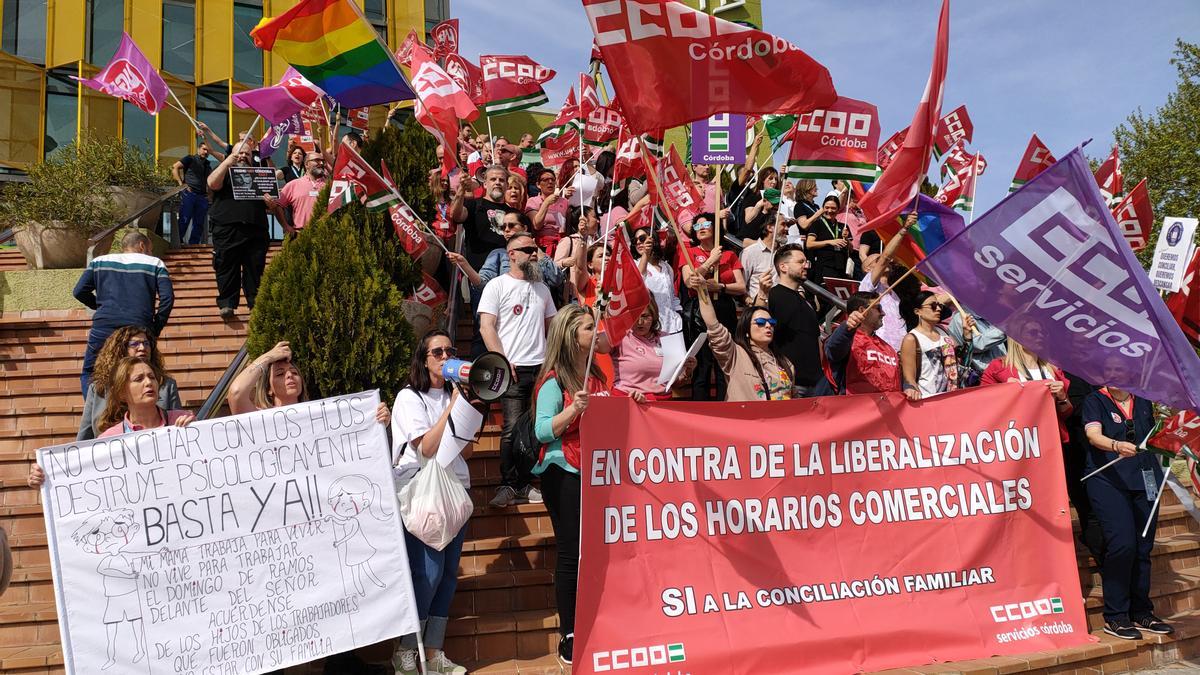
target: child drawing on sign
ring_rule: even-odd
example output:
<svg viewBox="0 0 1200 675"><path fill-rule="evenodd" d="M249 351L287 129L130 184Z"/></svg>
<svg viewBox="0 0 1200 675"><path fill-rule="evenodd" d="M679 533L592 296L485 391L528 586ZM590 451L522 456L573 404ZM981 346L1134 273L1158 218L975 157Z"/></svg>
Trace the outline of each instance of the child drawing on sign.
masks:
<svg viewBox="0 0 1200 675"><path fill-rule="evenodd" d="M357 594L365 596L363 578L365 574L379 589L387 586L374 574L369 561L377 551L367 539L358 520L359 515L369 511L374 518L382 521L393 515L384 510L380 487L361 475L348 475L340 478L332 484L328 492L327 501L331 508L335 539L334 546L338 548L342 564L349 568Z"/></svg>
<svg viewBox="0 0 1200 675"><path fill-rule="evenodd" d="M137 590L137 574L130 561L121 551L131 543L139 528L133 517L133 512L127 508L113 511L96 513L88 517L72 534L72 540L86 552L104 556L96 569L103 578L103 586L106 603L103 616L107 637L107 660L101 668L108 669L116 663L116 638L119 625L126 621L131 623L136 651L132 662L140 662L146 655L144 626Z"/></svg>

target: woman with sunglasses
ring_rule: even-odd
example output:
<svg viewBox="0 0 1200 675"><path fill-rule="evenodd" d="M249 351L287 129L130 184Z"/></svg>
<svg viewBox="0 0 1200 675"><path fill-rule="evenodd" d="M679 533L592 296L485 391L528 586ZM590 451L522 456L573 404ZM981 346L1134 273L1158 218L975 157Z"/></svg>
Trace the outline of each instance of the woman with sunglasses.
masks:
<svg viewBox="0 0 1200 675"><path fill-rule="evenodd" d="M701 303L695 289L704 288L708 291L718 322L728 330L733 330L737 323L737 300L746 293L746 283L740 259L733 251L723 251L715 239L713 214L705 213L697 216L692 222L692 237L694 244L688 248L692 263L696 266L692 273L686 269L687 259L680 255L677 261L687 292L682 304L683 308L685 340L690 344L705 328L697 324L698 309L709 303ZM710 344L703 347L697 355L698 364L693 379L693 400L710 400L710 388L715 386L718 400L725 399L726 386L725 375L717 366Z"/></svg>
<svg viewBox="0 0 1200 675"><path fill-rule="evenodd" d="M682 331L681 302L676 291L675 280L671 265L666 261L658 238L647 228L636 230L634 237L634 244L637 255L637 263L645 285L658 309L658 324L663 334L670 334Z"/></svg>
<svg viewBox="0 0 1200 675"><path fill-rule="evenodd" d="M1089 446L1085 459L1085 471L1090 473L1120 457L1120 461L1085 482L1088 498L1103 534L1104 554L1099 563L1103 589L1105 632L1121 639L1135 640L1143 638L1141 631L1170 635L1175 629L1154 615L1150 596L1151 566L1157 519L1151 514L1151 504L1162 485L1162 471L1155 452L1138 452L1139 446L1148 438L1154 426L1154 412L1151 402L1109 384L1090 394L1083 400L1081 417ZM1150 525L1145 536L1141 533L1149 520ZM1120 372L1117 368L1105 367L1105 371Z"/></svg>
<svg viewBox="0 0 1200 675"><path fill-rule="evenodd" d="M723 401L739 401L786 400L794 397L794 369L789 360L773 342L776 321L765 307L752 307L744 311L732 332L719 321L713 303L699 303L699 311L707 326L708 343L716 361L728 382ZM688 286L698 289L704 282L698 275L688 275Z"/></svg>
<svg viewBox="0 0 1200 675"><path fill-rule="evenodd" d="M124 357L135 357L145 359L154 370L156 378L160 385L158 403L161 408L168 410L183 408L177 384L165 368L162 353L158 350L156 341L145 328L138 326L125 326L115 330L104 343L96 358L92 380L89 384L76 441L94 440L100 432L99 421L106 406L109 379L118 362Z"/></svg>
<svg viewBox="0 0 1200 675"><path fill-rule="evenodd" d="M901 308L910 330L902 340L900 352L902 388L909 400L918 400L958 389L960 385L960 363L969 361L969 353L963 354L959 351L969 351L975 322L971 316L964 317L963 334L967 344L962 350L954 339L941 328L943 305L932 291L922 290Z"/></svg>
<svg viewBox="0 0 1200 675"><path fill-rule="evenodd" d="M549 254L553 253L565 232L569 197L574 193L574 188L569 186L562 191L557 190L555 172L551 169L544 169L537 175L535 184L539 193L526 201L526 214L530 217L534 234L538 245Z"/></svg>
<svg viewBox="0 0 1200 675"><path fill-rule="evenodd" d="M458 356L448 334L439 328L426 332L413 350L407 385L397 394L391 426L393 442L392 452L395 487L398 491L410 482L421 469L423 462L416 453L428 461L436 457L443 436L456 433L450 422L450 414L461 392L443 377L442 368L448 360ZM457 571L466 531L465 525L446 547L439 551L429 546L406 530L404 537L412 574L414 594L422 629L422 637L426 652L425 673L462 673L466 670L451 662L443 650L446 626L458 579ZM410 634L402 637L393 661L399 675L418 675L417 635ZM470 477L467 462L474 446L470 444L446 467L466 489L470 490Z"/></svg>

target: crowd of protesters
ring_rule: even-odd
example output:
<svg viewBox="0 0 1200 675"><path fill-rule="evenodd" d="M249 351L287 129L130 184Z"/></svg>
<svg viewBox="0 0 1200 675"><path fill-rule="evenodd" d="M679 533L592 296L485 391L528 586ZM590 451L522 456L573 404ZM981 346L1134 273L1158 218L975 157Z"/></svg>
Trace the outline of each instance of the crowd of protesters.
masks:
<svg viewBox="0 0 1200 675"><path fill-rule="evenodd" d="M1103 571L1105 631L1121 638L1139 639L1142 631L1170 633L1172 628L1154 615L1148 592L1154 527L1141 536L1150 508L1143 472L1162 471L1146 454L1113 466L1080 487L1079 477L1120 456L1133 456L1153 424L1151 404L1103 382L1085 383L1042 358L1043 344L1019 344L895 261L894 256L916 215L888 242L850 226L863 220L849 187L840 183L820 202L815 180L786 181L773 166L754 166L758 140L746 164L731 176L712 166L690 167L706 210L674 228L659 218L637 218L651 200L644 177L613 182L614 152L606 149L584 162L551 167L522 163L533 140L527 133L519 145L463 130L458 168L448 176L430 170L436 205L434 231L462 235L439 269L445 280L460 280L475 320L474 358L486 351L502 354L512 366L513 384L501 398L500 483L488 506L498 510L523 502L546 502L556 538L555 590L560 628L559 658L572 661L580 531L580 419L595 396L629 396L641 405L667 400L775 401L809 397L897 392L916 403L964 388L1008 382L1036 383L1049 389L1059 419L1071 500L1079 516L1082 538ZM85 360L86 405L78 437L84 439L191 421L156 343L172 306L169 280L143 238L131 237L116 263L138 267L137 287L107 279L109 264L89 269L76 294L100 306ZM251 305L265 258L264 213L271 210L293 232L302 231L330 160L322 153L289 152L284 195L262 204L232 203L225 175L230 165L254 162L248 141L225 151L221 164L207 173L189 161L176 166L180 181L199 194L205 184L214 197L208 216L214 243L225 241L215 259L222 314L237 306L239 285ZM441 375L441 365L459 354L447 333L434 328L418 340L407 381L391 408L381 404L376 420L391 428L397 487L409 482L438 448L458 391ZM426 652L423 672L464 672L442 649L466 527L441 551L411 536L406 539ZM307 401L305 377L283 341L248 364L231 385L228 404L233 415ZM602 275L617 237L625 237L651 299L628 333L613 345L605 332ZM670 389L659 378L671 345L689 345L705 341ZM419 673L416 635L400 640L394 656L397 673ZM522 420L529 420L542 451L534 462L517 451ZM846 280L858 288L843 304L820 290L831 279ZM471 483L464 453L450 469L465 488ZM187 205L190 217L204 219L195 195ZM28 480L35 487L45 478L35 465ZM133 306L134 312L109 313L115 305ZM379 583L368 571L355 584ZM121 283L116 296L103 286Z"/></svg>

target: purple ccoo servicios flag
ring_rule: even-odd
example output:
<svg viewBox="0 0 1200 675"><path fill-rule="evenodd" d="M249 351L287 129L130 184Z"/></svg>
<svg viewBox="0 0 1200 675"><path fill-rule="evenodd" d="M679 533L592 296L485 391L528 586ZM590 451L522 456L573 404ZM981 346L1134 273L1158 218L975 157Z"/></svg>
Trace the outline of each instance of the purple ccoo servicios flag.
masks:
<svg viewBox="0 0 1200 675"><path fill-rule="evenodd" d="M1097 186L1080 147L1024 185L928 256L922 267L964 304L1003 330L1029 350L1092 384L1116 386L1148 399L1181 408L1200 409L1200 360L1171 316L1123 236Z"/></svg>

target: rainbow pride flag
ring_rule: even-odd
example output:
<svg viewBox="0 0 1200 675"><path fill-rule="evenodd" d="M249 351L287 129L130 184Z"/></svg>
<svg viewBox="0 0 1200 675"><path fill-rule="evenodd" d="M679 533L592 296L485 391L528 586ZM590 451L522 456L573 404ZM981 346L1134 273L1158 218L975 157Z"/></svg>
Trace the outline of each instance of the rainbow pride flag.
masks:
<svg viewBox="0 0 1200 675"><path fill-rule="evenodd" d="M918 199L918 221L909 231L910 236L896 249L895 259L910 268L922 262L928 254L935 250L952 237L966 228L965 220L961 214L921 193ZM883 225L876 231L885 244L899 231L911 208L906 208L893 223Z"/></svg>
<svg viewBox="0 0 1200 675"><path fill-rule="evenodd" d="M281 57L312 83L347 109L413 99L414 95L394 58L352 0L302 0L290 10L274 18L264 18L250 33L256 45Z"/></svg>

